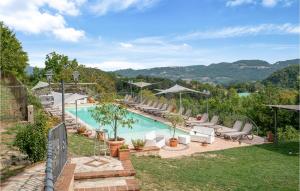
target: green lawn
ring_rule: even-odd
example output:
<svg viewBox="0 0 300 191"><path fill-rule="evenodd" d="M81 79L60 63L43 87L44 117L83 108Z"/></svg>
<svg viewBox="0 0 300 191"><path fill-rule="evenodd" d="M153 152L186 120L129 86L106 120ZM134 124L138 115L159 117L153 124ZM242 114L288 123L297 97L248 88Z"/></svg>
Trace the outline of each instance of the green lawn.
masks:
<svg viewBox="0 0 300 191"><path fill-rule="evenodd" d="M210 152L198 154L192 157L185 157L177 159L163 159L156 157L132 157L132 161L137 173L137 177L140 181L142 186L142 190L170 190L174 191L179 190L247 190L270 190L274 191L279 190L298 190L299 181L299 142L290 142L288 143L283 143L278 146L270 144L264 145L230 149L222 151ZM93 141L85 141L88 139L81 136L73 135L69 135L69 152L78 155L88 155L93 147ZM291 150L292 154L288 154Z"/></svg>

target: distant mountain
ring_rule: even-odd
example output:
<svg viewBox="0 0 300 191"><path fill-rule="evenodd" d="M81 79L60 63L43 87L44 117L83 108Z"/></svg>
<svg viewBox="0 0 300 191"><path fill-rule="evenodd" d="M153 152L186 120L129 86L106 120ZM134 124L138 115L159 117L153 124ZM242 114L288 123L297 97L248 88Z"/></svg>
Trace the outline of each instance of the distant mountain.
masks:
<svg viewBox="0 0 300 191"><path fill-rule="evenodd" d="M277 86L287 88L294 88L298 89L299 88L300 74L299 69L299 65L290 65L273 73L262 82L265 84L266 84L270 83Z"/></svg>
<svg viewBox="0 0 300 191"><path fill-rule="evenodd" d="M211 64L207 66L202 65L198 65L179 67L162 67L146 69L136 70L131 69L119 70L115 71L117 74L128 77L135 77L139 75L148 76L168 78L174 80L180 79L187 80L195 80L203 82L222 84L226 84L234 82L256 81L265 79L267 77L275 71L283 68L289 65L300 64L300 59L281 61L271 64L265 61L259 60L240 60L232 63L226 62Z"/></svg>

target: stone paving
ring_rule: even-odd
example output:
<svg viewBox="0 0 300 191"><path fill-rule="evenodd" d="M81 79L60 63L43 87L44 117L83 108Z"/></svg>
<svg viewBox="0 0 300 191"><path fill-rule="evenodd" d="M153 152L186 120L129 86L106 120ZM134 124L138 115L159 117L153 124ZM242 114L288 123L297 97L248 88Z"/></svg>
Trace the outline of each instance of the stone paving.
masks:
<svg viewBox="0 0 300 191"><path fill-rule="evenodd" d="M70 162L76 164L75 173L92 172L100 171L117 170L124 170L124 168L122 165L121 161L117 160L116 158L110 157L98 156L94 156L96 157L82 157L72 158Z"/></svg>
<svg viewBox="0 0 300 191"><path fill-rule="evenodd" d="M254 139L250 141L248 140L242 140L241 142L228 140L221 138L215 137L215 141L211 144L209 144L206 146L202 146L202 143L195 142L191 142L186 149L178 150L174 150L174 151L167 149L163 149L165 148L160 149L159 154L162 158L171 158L175 157L188 156L192 155L196 153L200 153L210 151L222 150L227 149L239 147L251 146L252 145L263 144L265 143L264 138L256 136L254 136Z"/></svg>
<svg viewBox="0 0 300 191"><path fill-rule="evenodd" d="M134 179L135 171L130 161L131 160L122 161L116 160L118 159L111 157L99 156L97 157L80 157L71 159L71 165L72 163L76 164L74 175L74 190L79 191L83 190L87 191L92 190L108 190L106 191L113 190L139 190L138 182Z"/></svg>
<svg viewBox="0 0 300 191"><path fill-rule="evenodd" d="M16 176L9 178L8 180L1 184L1 191L34 191L43 190L44 185L45 173L45 163L39 163L25 169L23 173L21 173Z"/></svg>

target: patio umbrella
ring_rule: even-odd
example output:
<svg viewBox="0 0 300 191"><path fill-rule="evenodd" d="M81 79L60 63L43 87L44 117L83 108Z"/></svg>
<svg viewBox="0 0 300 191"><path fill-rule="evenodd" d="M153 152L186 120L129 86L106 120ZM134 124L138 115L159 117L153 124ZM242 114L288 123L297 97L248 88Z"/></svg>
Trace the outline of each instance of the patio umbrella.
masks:
<svg viewBox="0 0 300 191"><path fill-rule="evenodd" d="M157 95L171 93L179 93L180 97L180 108L182 108L182 99L181 97L182 93L189 93L187 92L197 93L205 95L209 95L208 93L204 92L202 92L191 89L181 86L177 84L172 87L168 89L164 90L163 90L160 92L155 95Z"/></svg>
<svg viewBox="0 0 300 191"><path fill-rule="evenodd" d="M129 82L129 84L131 84L140 88L141 89L140 92L140 101L142 101L142 88L145 87L152 85L152 83L142 82L134 82L136 83L132 82Z"/></svg>
<svg viewBox="0 0 300 191"><path fill-rule="evenodd" d="M42 88L48 87L50 85L46 82L39 81L31 90L36 90Z"/></svg>

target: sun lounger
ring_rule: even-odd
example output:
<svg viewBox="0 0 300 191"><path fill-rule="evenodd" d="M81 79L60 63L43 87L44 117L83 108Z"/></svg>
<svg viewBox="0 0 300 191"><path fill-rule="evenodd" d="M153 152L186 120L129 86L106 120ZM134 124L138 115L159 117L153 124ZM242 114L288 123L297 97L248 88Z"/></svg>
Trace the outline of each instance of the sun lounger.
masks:
<svg viewBox="0 0 300 191"><path fill-rule="evenodd" d="M217 125L217 124L219 120L219 116L215 115L214 115L210 121L211 122L200 123L202 122L194 122L190 124L193 126L198 125L210 127L211 126Z"/></svg>
<svg viewBox="0 0 300 191"><path fill-rule="evenodd" d="M172 111L174 107L172 105L168 105L167 109L163 111L154 111L153 114L157 116L162 116L167 113L171 113L171 111Z"/></svg>
<svg viewBox="0 0 300 191"><path fill-rule="evenodd" d="M148 108L146 112L148 113L152 113L152 111L156 111L161 109L164 105L163 103L159 103L156 108L149 109Z"/></svg>
<svg viewBox="0 0 300 191"><path fill-rule="evenodd" d="M212 126L214 127L216 131L216 135L219 136L225 135L224 134L224 133L228 133L237 132L241 131L243 123L243 122L238 120L236 121L235 122L232 128L227 127L219 125Z"/></svg>
<svg viewBox="0 0 300 191"><path fill-rule="evenodd" d="M146 140L145 146L156 146L160 148L163 148L161 147L165 146L166 140L164 136L162 135L157 135L155 131L150 131L149 133L145 134L145 142Z"/></svg>
<svg viewBox="0 0 300 191"><path fill-rule="evenodd" d="M154 103L150 106L142 107L141 109L142 111L146 111L148 109L152 109L157 107L159 103L158 101L154 101Z"/></svg>
<svg viewBox="0 0 300 191"><path fill-rule="evenodd" d="M204 127L200 126L195 126L190 132L191 141L202 142L206 142L211 144L213 143L215 138L214 135L215 133L213 128Z"/></svg>
<svg viewBox="0 0 300 191"><path fill-rule="evenodd" d="M199 120L194 119L190 120L187 120L186 123L187 126L193 126L190 124L195 123L199 123L197 124L202 123L204 123L208 121L208 115L209 114L205 113L201 116L201 119Z"/></svg>
<svg viewBox="0 0 300 191"><path fill-rule="evenodd" d="M154 114L154 113L159 111L163 111L167 110L168 106L168 104L163 104L160 108L151 110L148 110L148 113Z"/></svg>
<svg viewBox="0 0 300 191"><path fill-rule="evenodd" d="M132 104L138 104L139 103L139 99L140 98L136 97L132 99L132 101L125 102L126 105L130 106Z"/></svg>
<svg viewBox="0 0 300 191"><path fill-rule="evenodd" d="M138 105L142 105L146 103L147 101L145 98L143 101L139 103L136 103L128 104L132 107L136 107Z"/></svg>
<svg viewBox="0 0 300 191"><path fill-rule="evenodd" d="M183 114L183 119L186 120L188 120L190 118L191 114L191 109L187 109L184 115Z"/></svg>
<svg viewBox="0 0 300 191"><path fill-rule="evenodd" d="M151 108L145 108L144 111L148 113L153 110L156 110L161 108L163 104L164 103L158 102L159 103L155 106Z"/></svg>
<svg viewBox="0 0 300 191"><path fill-rule="evenodd" d="M239 140L245 137L246 137L250 140L254 139L253 138L252 129L253 131L253 125L250 123L246 123L243 128L242 131L236 132L234 132L224 133L224 137L227 138L231 138L229 139L236 141L234 140Z"/></svg>
<svg viewBox="0 0 300 191"><path fill-rule="evenodd" d="M141 108L146 107L152 106L154 103L152 100L150 100L145 104L135 106L135 109L141 110Z"/></svg>

